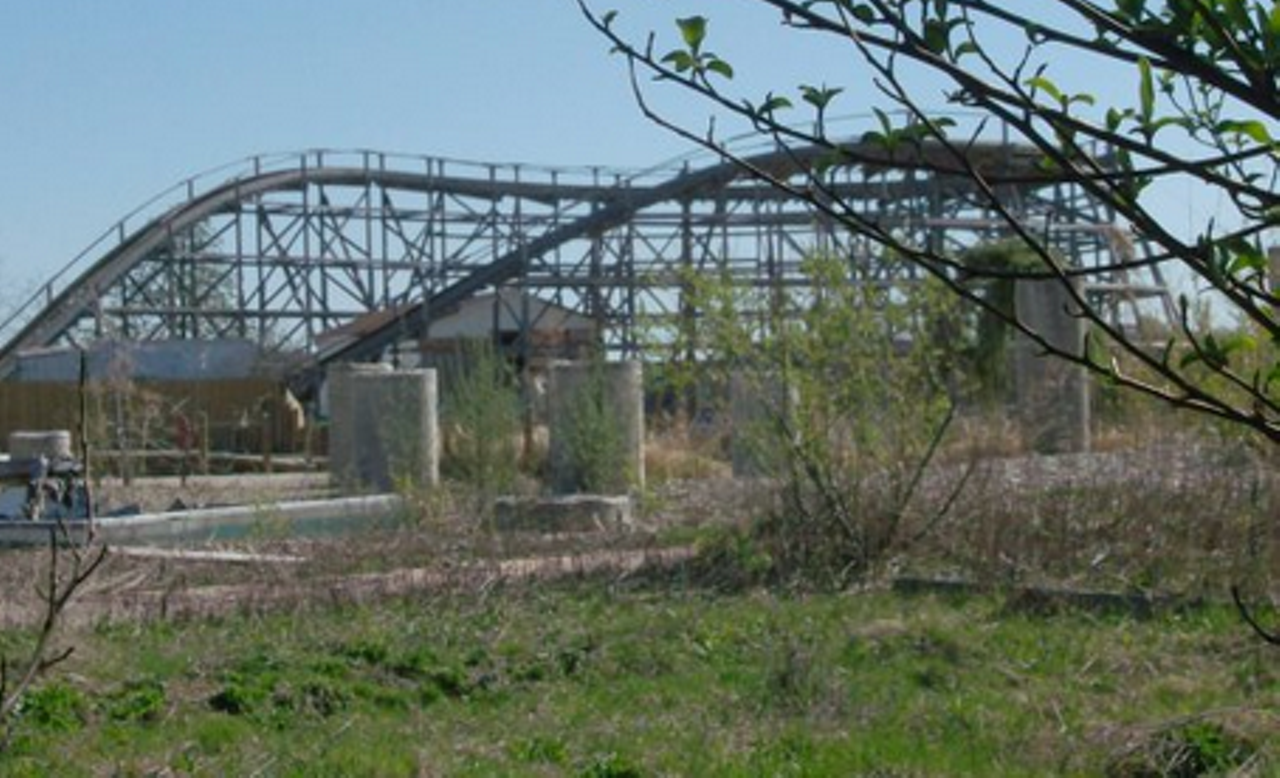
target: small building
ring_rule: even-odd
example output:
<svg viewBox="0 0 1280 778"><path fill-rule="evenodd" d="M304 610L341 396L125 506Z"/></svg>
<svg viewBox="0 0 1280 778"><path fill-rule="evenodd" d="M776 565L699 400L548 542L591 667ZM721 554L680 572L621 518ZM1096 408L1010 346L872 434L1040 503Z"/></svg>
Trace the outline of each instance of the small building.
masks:
<svg viewBox="0 0 1280 778"><path fill-rule="evenodd" d="M206 341L196 340L131 342L103 339L84 349L88 377L92 380L172 381L211 380L235 380L266 377L273 372L279 377L280 361L264 359L256 345L248 340L229 339ZM28 350L19 354L11 380L22 382L75 382L79 380L81 353L79 349L60 347Z"/></svg>
<svg viewBox="0 0 1280 778"><path fill-rule="evenodd" d="M515 289L504 289L498 292L478 295L437 316L430 325L426 336L416 341L406 339L398 344L390 358L401 368L428 367L447 368L455 362L470 342L485 341L503 350L518 368L528 367L538 370L553 360L584 358L597 341L598 328L589 317ZM370 313L320 335L316 343L321 352L332 351L386 325L406 309L395 308ZM521 334L527 331L528 340L521 349Z"/></svg>

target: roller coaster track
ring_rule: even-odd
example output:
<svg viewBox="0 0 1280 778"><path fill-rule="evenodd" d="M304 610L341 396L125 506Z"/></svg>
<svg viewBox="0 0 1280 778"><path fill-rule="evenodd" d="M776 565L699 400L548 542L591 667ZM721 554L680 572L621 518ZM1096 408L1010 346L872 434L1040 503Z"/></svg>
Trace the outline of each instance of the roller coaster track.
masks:
<svg viewBox="0 0 1280 778"><path fill-rule="evenodd" d="M307 357L311 371L330 361L373 359L402 338L422 335L434 319L478 293L513 286L595 319L620 351L636 350L639 318L679 315L683 275L690 270L725 273L745 284L774 287L803 284L799 262L813 251L838 251L871 266L879 262L875 248L847 235L793 198L761 184L736 165L719 162L695 169L688 163L638 172L485 164L364 152L316 152L256 158L182 182L116 224L0 326L0 378L11 373L24 351L109 338L129 340L244 338ZM847 203L921 242L958 249L998 237L1007 228L976 198L965 176L948 173L944 157L888 160L874 148L859 148L831 180ZM974 148L975 158L1016 207L1019 218L1053 232L1062 252L1080 267L1114 267L1115 227L1080 193L1043 177L1025 152L998 143ZM1105 271L1089 281L1118 301L1166 300L1162 279ZM765 150L751 158L755 166L785 178L803 175L819 154L818 150ZM379 310L392 313L350 339L325 346L323 333ZM912 270L883 262L872 274L891 282Z"/></svg>

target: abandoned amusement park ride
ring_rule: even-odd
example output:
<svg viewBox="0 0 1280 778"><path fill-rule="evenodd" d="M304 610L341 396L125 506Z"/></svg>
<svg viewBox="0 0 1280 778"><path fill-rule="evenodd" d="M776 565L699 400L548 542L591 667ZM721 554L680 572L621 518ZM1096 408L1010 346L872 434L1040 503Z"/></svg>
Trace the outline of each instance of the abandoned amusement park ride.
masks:
<svg viewBox="0 0 1280 778"><path fill-rule="evenodd" d="M313 442L283 426L286 405L304 422L324 412L325 376L338 363L384 362L429 367L445 341L485 336L521 367L536 367L598 345L613 359L663 358L645 350L665 341L658 332L699 316L689 274L707 274L747 288L806 295L810 281L801 264L814 255L842 257L861 279L911 293L921 273L735 164L693 155L642 171L478 163L380 153L313 150L297 154L255 157L184 180L118 221L0 324L0 441L20 430L73 429L74 364L86 353L92 381L136 380L180 398L185 419L201 419L206 446L219 440L285 454ZM890 157L873 145L856 146L845 164L822 168L832 190L856 211L925 246L958 253L1008 237L1007 221L980 198L968 171L978 169L1022 224L1042 236L1080 275L1083 294L1128 332L1171 319L1174 309L1158 264L1144 261L1142 244L1080 188L1045 171L1034 150L995 140L971 145L965 167L927 143ZM6 485L0 515L32 518L83 511L80 465L71 457L13 457L0 470ZM820 163L820 149L765 149L747 156L758 170L800 182ZM251 443L241 438L262 417L272 420ZM134 360L107 358L125 350Z"/></svg>

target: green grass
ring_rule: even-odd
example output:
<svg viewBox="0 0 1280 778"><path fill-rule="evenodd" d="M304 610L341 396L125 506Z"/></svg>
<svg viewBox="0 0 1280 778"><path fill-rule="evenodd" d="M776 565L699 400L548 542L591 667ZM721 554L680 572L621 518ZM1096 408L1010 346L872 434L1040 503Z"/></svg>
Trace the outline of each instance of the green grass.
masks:
<svg viewBox="0 0 1280 778"><path fill-rule="evenodd" d="M360 608L184 625L106 628L71 636L79 648L73 661L29 695L12 747L0 760L2 775L193 774L216 775L517 775L622 776L927 775L1138 775L1162 758L1222 773L1250 758L1263 775L1279 771L1280 655L1251 638L1227 609L1207 608L1147 621L1073 613L1044 616L1011 614L997 598L946 599L885 593L791 596L762 591L733 594L580 581L572 585L453 595Z"/></svg>

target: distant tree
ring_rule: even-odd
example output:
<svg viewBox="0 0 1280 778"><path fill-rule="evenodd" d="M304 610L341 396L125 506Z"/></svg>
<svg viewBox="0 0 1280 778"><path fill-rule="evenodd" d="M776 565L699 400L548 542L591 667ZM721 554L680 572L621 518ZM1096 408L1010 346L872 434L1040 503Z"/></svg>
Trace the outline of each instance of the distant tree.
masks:
<svg viewBox="0 0 1280 778"><path fill-rule="evenodd" d="M1121 387L1252 430L1280 443L1280 302L1263 240L1280 219L1279 144L1280 3L1261 0L1047 0L1014 4L985 0L742 0L777 11L780 35L816 35L848 48L850 71L830 74L834 84L789 84L762 95L735 92L735 65L711 49L711 22L701 15L676 20L676 42L664 45L656 34L625 32L617 11L599 12L586 0L578 0L582 11L628 63L638 104L651 120L744 166L718 130L678 124L653 106L649 90L670 85L704 99L722 127L734 119L797 156L804 179L757 169L752 173L808 202L822 214L912 263L1059 359L1071 361ZM1218 316L1201 316L1192 300L1180 295L1174 329L1156 349L1116 324L1079 284L1091 271L1066 264L1041 233L1020 222L1004 191L966 153L997 126L1013 141L1036 150L1043 176L1080 187L1122 221L1147 250L1117 257L1110 271L1135 270L1155 264L1178 271L1214 302ZM974 263L962 255L917 243L858 211L829 185L832 166L857 162L870 146L892 159L966 175L984 205L999 215L1020 256L1032 260L1014 265ZM1083 349L1054 342L982 290L989 280L1038 279L1059 282L1090 333ZM1162 182L1188 182L1220 206L1221 215L1181 235L1160 203ZM847 105L855 83L861 100L871 89L879 127L853 140L828 132L831 116ZM1133 99L1107 106L1090 87L1102 83L1127 83ZM980 117L963 130L945 114L957 106ZM919 84L941 85L935 93Z"/></svg>

